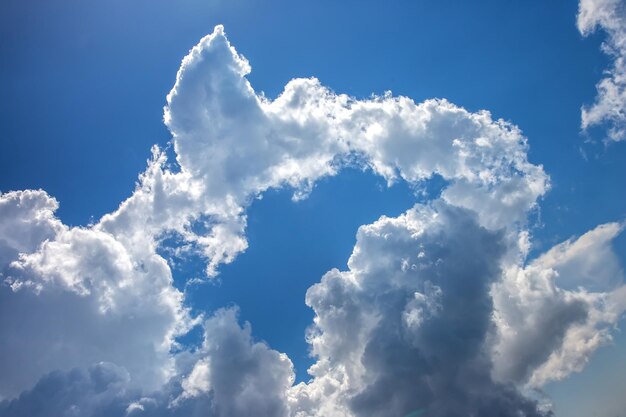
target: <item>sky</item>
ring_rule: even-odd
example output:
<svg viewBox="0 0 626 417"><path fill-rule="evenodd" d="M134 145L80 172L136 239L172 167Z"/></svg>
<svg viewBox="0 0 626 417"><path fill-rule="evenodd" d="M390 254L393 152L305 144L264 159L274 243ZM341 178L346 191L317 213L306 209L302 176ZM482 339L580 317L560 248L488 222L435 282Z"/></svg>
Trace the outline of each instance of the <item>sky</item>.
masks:
<svg viewBox="0 0 626 417"><path fill-rule="evenodd" d="M22 2L7 0L0 5L1 150L0 178L0 416L288 416L293 417L514 416L621 417L626 358L625 312L626 210L626 4L621 0L485 1L274 1L240 0L99 2L74 0Z"/></svg>

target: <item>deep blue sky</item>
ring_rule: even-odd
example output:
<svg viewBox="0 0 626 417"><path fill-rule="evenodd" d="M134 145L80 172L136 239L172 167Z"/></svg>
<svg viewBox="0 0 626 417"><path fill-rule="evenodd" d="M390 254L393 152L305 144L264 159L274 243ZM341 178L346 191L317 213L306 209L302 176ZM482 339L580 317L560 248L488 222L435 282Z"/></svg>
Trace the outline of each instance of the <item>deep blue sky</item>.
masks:
<svg viewBox="0 0 626 417"><path fill-rule="evenodd" d="M250 60L253 70L249 78L254 88L274 98L290 78L315 76L332 89L360 97L389 90L419 100L442 97L473 111L485 109L520 126L529 140L531 162L543 164L552 178L553 189L542 203L535 230L538 251L605 222L625 219L626 144L614 144L604 148L602 130L580 135L580 105L593 102L595 86L608 62L600 50L602 33L583 39L575 28L576 0L501 1L334 1L218 1L111 0L106 2L78 0L34 1L4 0L0 5L0 118L1 124L0 191L41 187L61 201L59 215L67 224L82 225L116 208L132 191L138 173L144 169L151 144L165 145L170 137L162 122L162 108L183 55L202 37L222 22L233 45ZM313 316L303 303L304 291L331 267L344 267L353 245L356 228L384 214L396 215L412 205L414 196L401 184L388 191L380 179L355 172L321 182L308 201L292 204L288 190L272 192L253 204L249 214L249 250L233 264L223 268L220 286L200 286L191 299L197 309L216 308L233 302L241 306L242 318L252 321L255 336L290 354L302 379L308 362L303 330ZM607 347L596 362L609 352L626 356L624 342L620 349ZM626 243L623 237L617 242L619 254L626 259ZM196 274L193 263L177 274Z"/></svg>

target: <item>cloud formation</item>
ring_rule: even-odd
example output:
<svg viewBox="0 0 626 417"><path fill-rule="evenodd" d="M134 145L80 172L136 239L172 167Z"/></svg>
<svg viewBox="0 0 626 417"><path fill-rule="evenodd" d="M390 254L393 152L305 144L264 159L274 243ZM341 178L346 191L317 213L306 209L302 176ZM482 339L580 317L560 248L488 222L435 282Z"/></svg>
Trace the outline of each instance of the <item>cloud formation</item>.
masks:
<svg viewBox="0 0 626 417"><path fill-rule="evenodd" d="M626 5L623 0L580 0L577 23L580 33L585 37L600 27L608 36L602 46L603 51L613 59L612 66L605 72L605 76L597 85L597 96L593 105L582 107L582 128L586 129L591 126L607 123L609 127L608 132L608 139L615 141L621 141L626 139Z"/></svg>
<svg viewBox="0 0 626 417"><path fill-rule="evenodd" d="M623 229L623 225L611 223L602 225L578 238L561 243L526 265L511 265L506 268L503 279L492 288L498 334L493 349L496 375L500 378L539 387L552 380L560 380L575 371L580 371L597 348L611 340L610 332L626 308L625 297L624 274L611 247L611 242Z"/></svg>
<svg viewBox="0 0 626 417"><path fill-rule="evenodd" d="M295 415L324 415L376 417L406 415L415 410L425 410L427 416L546 416L534 402L526 398L512 385L494 381L491 376L491 361L486 343L490 331L493 305L489 292L491 284L501 277L500 263L507 249L503 233L489 230L479 225L475 213L438 201L429 206L416 206L398 218L382 218L373 224L360 227L348 271L331 271L307 292L307 304L314 309L316 316L309 338L318 361L311 370L314 380L295 388L296 398L304 409Z"/></svg>
<svg viewBox="0 0 626 417"><path fill-rule="evenodd" d="M251 66L229 43L220 25L194 47L184 59L167 100L164 119L173 136L176 166L170 166L164 153L156 147L131 197L90 227L66 227L53 214L59 204L42 190L10 192L0 195L0 334L0 368L8 370L0 375L0 415L133 415L347 417L401 416L421 409L425 416L549 416L549 406L524 394L550 380L559 379L581 368L596 348L610 340L610 330L626 307L623 273L610 244L623 228L617 224L603 225L576 240L565 242L529 263L526 217L549 188L549 178L540 166L527 161L527 141L515 125L492 118L487 111L472 113L441 99L416 104L410 98L387 95L361 100L333 92L315 79L293 79L274 101L256 93L246 78ZM194 317L173 282L170 267L158 251L172 233L180 239L179 253L193 251L205 257L207 277L216 276L220 264L231 262L247 247L245 210L253 199L270 188L293 187L295 199L306 198L320 178L338 174L345 163L356 163L389 181L425 182L437 174L447 182L440 198L393 218L384 217L360 228L347 271L332 270L307 292L306 302L316 313L308 337L315 360L310 381L295 385L291 360L252 338L250 324L239 325L235 309L220 310L211 315ZM178 345L175 338L201 325L205 336L197 350Z"/></svg>
<svg viewBox="0 0 626 417"><path fill-rule="evenodd" d="M0 266L4 282L0 289L0 331L3 336L0 341L0 366L3 370L0 380L0 396L10 397L33 385L40 376L51 371L89 365L95 362L106 361L125 367L131 374L133 384L155 388L170 378L173 364L170 352L176 336L188 330L194 322L183 304L183 295L172 286L171 272L165 261L154 254L134 253L115 237L96 228L68 228L52 214L59 204L42 191L19 191L3 194L0 198L0 224L3 262Z"/></svg>

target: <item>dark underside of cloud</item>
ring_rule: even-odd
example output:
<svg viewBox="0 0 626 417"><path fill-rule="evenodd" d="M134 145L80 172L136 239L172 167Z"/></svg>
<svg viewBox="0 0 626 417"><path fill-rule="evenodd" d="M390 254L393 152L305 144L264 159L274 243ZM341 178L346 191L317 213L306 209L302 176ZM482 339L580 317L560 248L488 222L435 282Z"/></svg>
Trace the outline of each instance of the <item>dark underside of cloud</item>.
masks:
<svg viewBox="0 0 626 417"><path fill-rule="evenodd" d="M80 417L84 416L99 417L109 417L142 415L158 417L213 416L210 396L173 408L168 408L167 391L152 394L152 396L143 396L137 389L128 389L128 374L122 369L110 363L99 363L85 370L75 369L66 372L56 371L44 376L33 389L23 393L16 399L0 403L0 415L10 417L62 417ZM179 386L172 385L166 387L171 395L181 391Z"/></svg>

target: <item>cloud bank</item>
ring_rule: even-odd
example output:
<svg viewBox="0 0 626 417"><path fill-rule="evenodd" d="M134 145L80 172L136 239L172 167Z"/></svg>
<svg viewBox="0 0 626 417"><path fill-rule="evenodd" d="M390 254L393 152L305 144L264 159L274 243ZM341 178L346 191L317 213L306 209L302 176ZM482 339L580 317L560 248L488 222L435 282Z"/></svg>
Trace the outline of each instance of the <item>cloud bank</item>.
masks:
<svg viewBox="0 0 626 417"><path fill-rule="evenodd" d="M610 331L626 307L623 273L610 244L623 228L620 224L602 225L579 238L562 243L534 260L527 261L530 238L525 219L549 188L549 179L541 167L528 161L526 139L515 125L492 118L487 111L472 113L441 99L416 104L410 98L387 95L361 100L333 92L315 79L293 79L274 101L256 93L246 78L251 66L229 43L220 25L196 45L183 60L163 114L172 135L177 164L173 168L156 146L133 194L114 211L88 227L67 227L53 215L59 204L42 190L13 191L0 195L0 334L0 399L0 415L214 416L371 417L421 413L426 416L550 416L550 407L536 389L582 368L596 348L610 341ZM182 293L174 287L170 266L159 253L169 236L177 236L177 254L196 253L204 256L208 280L246 248L246 207L269 188L292 187L295 199L306 198L320 178L339 174L343 165L355 163L387 180L420 184L438 175L447 183L439 199L412 207L396 219L384 217L360 228L347 271L332 270L307 292L306 302L316 314L307 334L315 360L308 382L295 385L290 358L253 339L249 323L239 324L235 308L193 316ZM204 330L203 344L195 350L178 344L175 339L198 325Z"/></svg>

